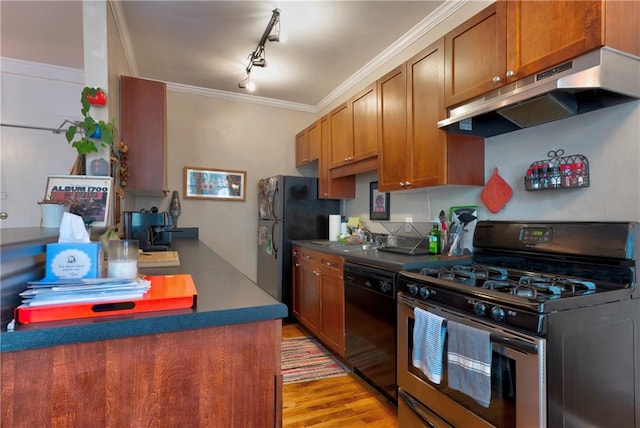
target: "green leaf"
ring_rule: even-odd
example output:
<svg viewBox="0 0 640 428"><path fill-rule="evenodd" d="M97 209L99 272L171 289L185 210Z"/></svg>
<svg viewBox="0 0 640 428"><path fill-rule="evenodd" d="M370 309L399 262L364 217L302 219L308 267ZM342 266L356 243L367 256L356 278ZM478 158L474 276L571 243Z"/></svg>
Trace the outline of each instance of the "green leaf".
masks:
<svg viewBox="0 0 640 428"><path fill-rule="evenodd" d="M74 125L70 125L65 134L67 140L70 144L73 139L77 131L77 127Z"/></svg>

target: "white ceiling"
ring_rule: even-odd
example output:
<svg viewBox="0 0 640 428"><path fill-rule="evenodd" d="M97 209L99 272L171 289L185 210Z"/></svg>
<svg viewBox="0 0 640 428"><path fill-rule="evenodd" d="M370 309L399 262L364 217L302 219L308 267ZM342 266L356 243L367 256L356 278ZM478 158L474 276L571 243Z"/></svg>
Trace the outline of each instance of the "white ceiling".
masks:
<svg viewBox="0 0 640 428"><path fill-rule="evenodd" d="M418 30L430 14L436 14L445 1L137 1L111 2L133 72L141 77L226 92L248 94L247 90L238 88L238 82L244 78L249 55L256 47L275 8L281 10L281 31L287 42L267 42L265 49L268 66L264 68L254 67L251 75L258 88L251 95L313 106L317 105L337 88L378 61ZM2 55L22 59L78 68L82 68L82 22L81 1L13 1L1 0Z"/></svg>

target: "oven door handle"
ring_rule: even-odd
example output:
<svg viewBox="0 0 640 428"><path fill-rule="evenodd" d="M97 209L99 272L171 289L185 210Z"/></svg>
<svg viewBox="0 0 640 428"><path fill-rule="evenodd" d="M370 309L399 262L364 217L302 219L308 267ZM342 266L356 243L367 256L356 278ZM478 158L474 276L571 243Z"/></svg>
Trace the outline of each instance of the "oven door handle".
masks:
<svg viewBox="0 0 640 428"><path fill-rule="evenodd" d="M428 419L430 412L420 403L415 399L403 391L399 391L399 397L406 403L416 416L430 428L438 428Z"/></svg>
<svg viewBox="0 0 640 428"><path fill-rule="evenodd" d="M524 341L519 339L511 338L493 334L491 334L490 338L492 342L505 345L513 349L529 354L538 354L538 345Z"/></svg>
<svg viewBox="0 0 640 428"><path fill-rule="evenodd" d="M490 340L495 343L504 345L521 352L529 354L533 354L537 355L539 350L537 344L527 342L519 339L511 338L491 333ZM414 306L405 301L399 300L399 302L412 311L414 310Z"/></svg>

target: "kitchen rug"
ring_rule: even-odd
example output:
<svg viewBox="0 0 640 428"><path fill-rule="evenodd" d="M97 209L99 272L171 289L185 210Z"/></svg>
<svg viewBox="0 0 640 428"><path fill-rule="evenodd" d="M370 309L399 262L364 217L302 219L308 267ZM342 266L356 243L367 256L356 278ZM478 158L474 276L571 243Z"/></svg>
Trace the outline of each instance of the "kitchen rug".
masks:
<svg viewBox="0 0 640 428"><path fill-rule="evenodd" d="M346 375L349 371L338 360L315 339L307 337L295 337L293 338L283 338L281 345L281 360L283 379L284 384L296 383L342 376Z"/></svg>

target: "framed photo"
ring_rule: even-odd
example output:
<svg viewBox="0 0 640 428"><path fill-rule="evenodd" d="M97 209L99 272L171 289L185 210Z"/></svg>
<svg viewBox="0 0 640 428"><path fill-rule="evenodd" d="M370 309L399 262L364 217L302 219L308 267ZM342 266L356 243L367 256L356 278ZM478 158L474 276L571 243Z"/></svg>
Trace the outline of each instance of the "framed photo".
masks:
<svg viewBox="0 0 640 428"><path fill-rule="evenodd" d="M390 193L386 192L378 192L378 182L370 182L370 220L389 220L390 216Z"/></svg>
<svg viewBox="0 0 640 428"><path fill-rule="evenodd" d="M218 200L245 201L246 197L246 171L240 171L216 169L210 168L184 167L184 198Z"/></svg>
<svg viewBox="0 0 640 428"><path fill-rule="evenodd" d="M70 212L81 216L87 225L94 227L108 227L110 202L112 198L112 178L108 176L59 175L61 176L49 176L46 191L44 198L54 200L65 200L70 202Z"/></svg>

